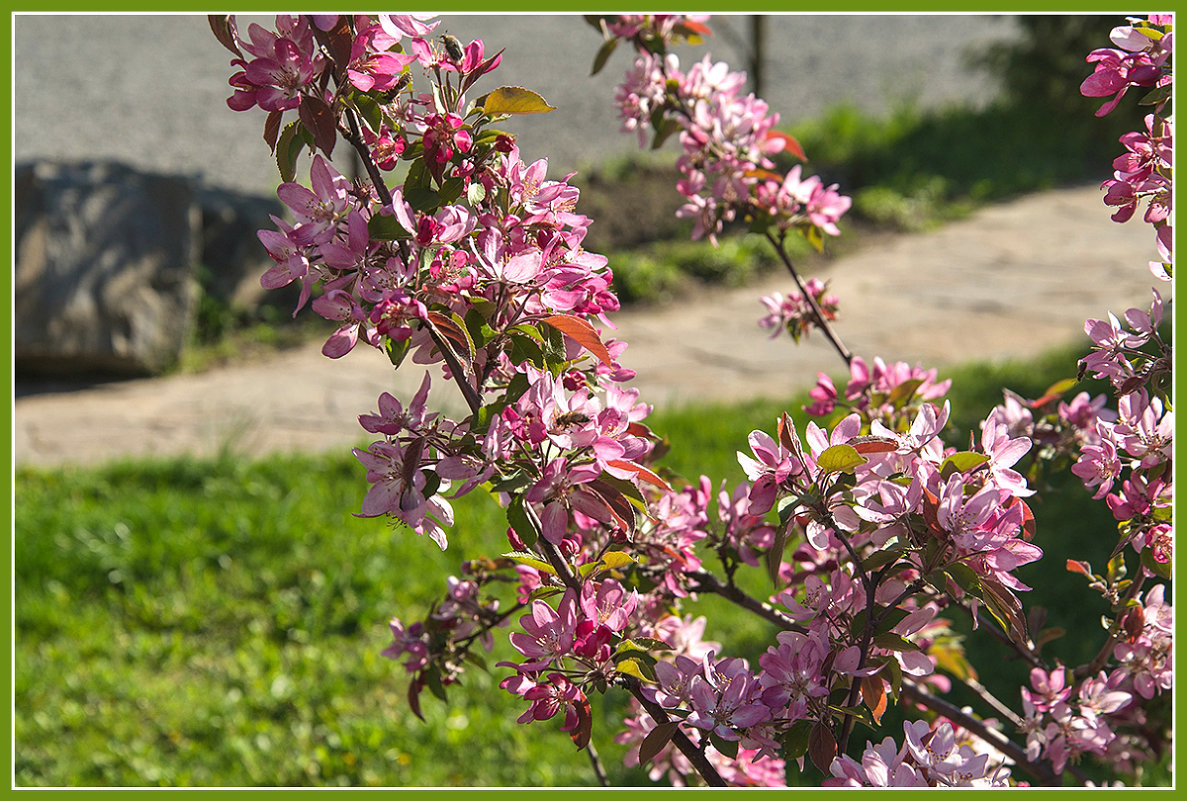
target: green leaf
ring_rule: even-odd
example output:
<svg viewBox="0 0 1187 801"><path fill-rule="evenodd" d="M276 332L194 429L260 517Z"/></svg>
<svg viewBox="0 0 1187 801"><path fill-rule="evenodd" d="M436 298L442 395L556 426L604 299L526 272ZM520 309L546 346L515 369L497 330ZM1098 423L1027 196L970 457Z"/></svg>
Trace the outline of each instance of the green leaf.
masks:
<svg viewBox="0 0 1187 801"><path fill-rule="evenodd" d="M523 543L528 547L532 547L536 543L539 533L533 520L524 507L523 497L516 495L506 509L506 516L509 524Z"/></svg>
<svg viewBox="0 0 1187 801"><path fill-rule="evenodd" d="M1076 387L1078 381L1074 378L1067 378L1052 384L1042 395L1061 395Z"/></svg>
<svg viewBox="0 0 1187 801"><path fill-rule="evenodd" d="M383 123L383 116L382 109L378 102L366 93L356 91L353 96L354 105L372 132L379 133Z"/></svg>
<svg viewBox="0 0 1187 801"><path fill-rule="evenodd" d="M509 342L508 356L514 365L518 366L526 361L538 368L544 368L544 354L538 344L526 336L513 335L508 338Z"/></svg>
<svg viewBox="0 0 1187 801"><path fill-rule="evenodd" d="M916 378L906 381L896 386L891 392L888 398L888 402L895 405L909 401L919 387L923 383L923 379Z"/></svg>
<svg viewBox="0 0 1187 801"><path fill-rule="evenodd" d="M963 563L954 563L944 568L944 572L965 592L977 597L981 597L981 587L979 578L977 573L967 565Z"/></svg>
<svg viewBox="0 0 1187 801"><path fill-rule="evenodd" d="M470 336L471 340L477 348L483 347L493 332L486 323L486 319L480 311L475 308L470 308L466 313L464 320L465 327Z"/></svg>
<svg viewBox="0 0 1187 801"><path fill-rule="evenodd" d="M782 738L785 757L789 760L796 760L807 754L813 721L806 719L797 720L787 731Z"/></svg>
<svg viewBox="0 0 1187 801"><path fill-rule="evenodd" d="M765 556L767 570L773 585L779 586L778 582L779 572L782 560L782 555L787 542L790 525L780 526L776 533L775 540Z"/></svg>
<svg viewBox="0 0 1187 801"><path fill-rule="evenodd" d="M901 544L897 544L892 547L877 551L871 554L864 559L861 564L863 570L867 572L875 571L887 564L891 563L901 557L906 550L906 546Z"/></svg>
<svg viewBox="0 0 1187 801"><path fill-rule="evenodd" d="M432 189L417 186L412 188L405 187L404 198L414 210L424 213L430 213L436 211L442 204L440 195Z"/></svg>
<svg viewBox="0 0 1187 801"><path fill-rule="evenodd" d="M601 561L604 566L609 569L619 569L636 563L635 559L627 553L619 551L610 551L604 554Z"/></svg>
<svg viewBox="0 0 1187 801"><path fill-rule="evenodd" d="M394 368L398 368L409 351L411 346L411 340L409 339L402 342L397 342L389 338L384 340L383 347L391 362Z"/></svg>
<svg viewBox="0 0 1187 801"><path fill-rule="evenodd" d="M852 472L855 467L868 461L853 446L846 443L840 443L828 447L817 457L817 466L826 473L847 472Z"/></svg>
<svg viewBox="0 0 1187 801"><path fill-rule="evenodd" d="M736 759L739 748L739 741L735 740L727 740L719 736L714 729L710 734L710 742L717 751L731 759Z"/></svg>
<svg viewBox="0 0 1187 801"><path fill-rule="evenodd" d="M459 177L454 177L445 181L438 192L441 205L447 205L451 204L460 197L465 188L463 179Z"/></svg>
<svg viewBox="0 0 1187 801"><path fill-rule="evenodd" d="M612 656L612 661L619 663L626 661L633 661L641 668L651 669L658 661L655 657L643 650L632 649L620 650ZM654 676L654 671L648 670L649 675Z"/></svg>
<svg viewBox="0 0 1187 801"><path fill-rule="evenodd" d="M874 636L873 641L875 646L888 650L901 652L908 651L921 651L920 646L906 639L900 635L888 632Z"/></svg>
<svg viewBox="0 0 1187 801"><path fill-rule="evenodd" d="M510 137L511 135L503 131L491 128L487 128L475 137L474 144L477 146L488 145L492 145L497 141L499 137Z"/></svg>
<svg viewBox="0 0 1187 801"><path fill-rule="evenodd" d="M503 557L509 559L518 564L531 567L539 571L552 575L556 575L556 570L547 562L539 559L533 554L518 551L502 554Z"/></svg>
<svg viewBox="0 0 1187 801"><path fill-rule="evenodd" d="M367 224L369 237L374 240L390 241L409 237L410 233L404 230L394 216L376 213L372 215Z"/></svg>
<svg viewBox="0 0 1187 801"><path fill-rule="evenodd" d="M1154 559L1152 550L1146 548L1141 551L1141 563L1148 571L1161 578L1169 581L1172 576L1171 562L1159 562Z"/></svg>
<svg viewBox="0 0 1187 801"><path fill-rule="evenodd" d="M652 119L655 132L651 146L652 150L661 148L665 141L680 130L682 126L677 120L660 116L658 124L655 121L654 115Z"/></svg>
<svg viewBox="0 0 1187 801"><path fill-rule="evenodd" d="M909 613L905 610L897 607L887 610L879 606L879 616L875 628L875 635L887 633L905 619Z"/></svg>
<svg viewBox="0 0 1187 801"><path fill-rule="evenodd" d="M490 488L492 492L498 493L503 492L512 493L520 491L530 486L533 482L530 476L521 471L516 471L506 476L501 478L491 483Z"/></svg>
<svg viewBox="0 0 1187 801"><path fill-rule="evenodd" d="M945 458L941 465L941 476L945 481L956 472L964 473L989 461L988 457L983 454L970 451L960 451L952 454Z"/></svg>
<svg viewBox="0 0 1187 801"><path fill-rule="evenodd" d="M624 673L632 676L638 679L652 683L656 681L655 673L651 667L637 658L631 658L629 659L624 659L616 664L616 668L620 673Z"/></svg>
<svg viewBox="0 0 1187 801"><path fill-rule="evenodd" d="M282 180L286 182L291 182L295 179L296 163L302 149L312 143L312 139L299 121L293 121L284 127L277 140L275 151L276 161Z"/></svg>
<svg viewBox="0 0 1187 801"><path fill-rule="evenodd" d="M553 110L555 106L550 105L537 93L522 87L508 86L503 86L491 92L480 101L484 112L488 115L493 116L511 114L543 113Z"/></svg>
<svg viewBox="0 0 1187 801"><path fill-rule="evenodd" d="M604 67L608 59L615 50L619 40L616 36L605 41L596 54L590 74L592 76L598 74Z"/></svg>

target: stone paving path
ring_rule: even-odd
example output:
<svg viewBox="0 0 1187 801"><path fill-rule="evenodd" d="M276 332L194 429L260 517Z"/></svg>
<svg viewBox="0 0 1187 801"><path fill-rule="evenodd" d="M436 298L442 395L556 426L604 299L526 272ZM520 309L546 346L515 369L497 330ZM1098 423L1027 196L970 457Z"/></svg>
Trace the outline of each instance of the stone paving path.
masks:
<svg viewBox="0 0 1187 801"><path fill-rule="evenodd" d="M1142 223L1112 224L1095 186L1046 192L982 210L972 217L931 232L902 236L830 263L821 274L841 300L840 335L856 355L940 366L970 359L995 360L1033 355L1054 346L1083 338L1083 319L1148 304L1153 280L1145 265L1154 254L1152 232ZM365 438L356 416L376 409L376 398L384 390L411 395L424 373L407 368L394 375L382 354L362 346L338 362L322 357L316 342L261 362L172 377L126 381L69 391L18 395L14 407L14 461L19 465L89 464L129 455L213 454L226 447L247 454L347 448ZM846 375L842 363L819 335L797 347L784 337L771 341L758 325L760 295L791 289L791 281L781 274L744 289L715 291L659 309L626 311L613 317L619 331L605 334L631 343L621 361L636 372L642 400L658 405L780 396L814 385L818 371ZM458 410L463 404L452 386L436 380L430 403Z"/></svg>

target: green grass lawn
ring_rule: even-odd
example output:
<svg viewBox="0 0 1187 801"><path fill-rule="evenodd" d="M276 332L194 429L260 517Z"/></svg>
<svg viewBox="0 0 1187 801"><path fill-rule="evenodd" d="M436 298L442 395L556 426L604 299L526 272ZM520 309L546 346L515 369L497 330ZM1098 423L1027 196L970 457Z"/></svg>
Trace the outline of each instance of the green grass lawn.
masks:
<svg viewBox="0 0 1187 801"><path fill-rule="evenodd" d="M18 785L349 785L442 786L594 785L588 758L575 752L556 720L524 727L513 722L524 706L496 686L506 670L472 671L447 705L425 693L423 723L408 710L404 669L379 655L389 641L386 622L393 614L410 621L423 616L461 560L506 551L504 516L490 498L463 498L448 552L382 522L355 518L365 489L362 469L348 452L337 456L123 462L94 469L19 470L15 484L16 582L15 778ZM1099 613L1078 577L1063 575L1067 556L1101 562L1116 539L1108 510L1068 482L1063 492L1036 506L1041 542L1054 566L1043 573L1031 566L1020 577L1038 586L1031 601L1050 607L1053 621L1075 633L1050 646L1074 659L1097 638ZM657 412L651 424L673 440L666 465L693 479L701 472L733 484L743 477L734 457L753 428L771 430L780 412L801 407L800 399ZM957 369L953 394L957 426L970 426L999 400L1003 383L1033 397L1056 377L1074 374L1077 352L1064 351L1038 363ZM649 784L642 771L622 768L623 748L611 742L624 700L617 696L595 700L595 744L614 784ZM715 602L709 638L723 641L731 652L757 658L771 635L764 625ZM1006 684L1026 672L992 643L973 652ZM503 642L489 659L490 665L514 653ZM1017 704L1016 684L1001 696Z"/></svg>

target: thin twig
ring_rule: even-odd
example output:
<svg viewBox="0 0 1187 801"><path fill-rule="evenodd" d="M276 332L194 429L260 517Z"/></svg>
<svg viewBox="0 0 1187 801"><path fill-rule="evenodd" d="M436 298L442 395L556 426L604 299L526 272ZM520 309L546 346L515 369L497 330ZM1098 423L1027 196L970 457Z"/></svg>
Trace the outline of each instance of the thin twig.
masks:
<svg viewBox="0 0 1187 801"><path fill-rule="evenodd" d="M912 701L936 711L993 746L1014 761L1016 765L1024 770L1044 785L1051 786L1063 786L1060 778L1048 767L1030 760L1025 750L997 731L992 729L946 700L934 695L904 678L901 689L902 695Z"/></svg>
<svg viewBox="0 0 1187 801"><path fill-rule="evenodd" d="M841 340L827 320L814 297L808 292L792 262L784 249L781 241L776 239L768 230L765 235L795 282L800 292L811 307L817 323L826 337L847 365L851 364L854 357Z"/></svg>
<svg viewBox="0 0 1187 801"><path fill-rule="evenodd" d="M1003 715L1009 722L1017 728L1021 728L1024 723L1023 718L1007 705L998 699L983 685L976 678L966 677L962 682L979 696L999 714Z"/></svg>
<svg viewBox="0 0 1187 801"><path fill-rule="evenodd" d="M1032 666L1046 670L1046 665L1040 657L1032 651L1024 647L1012 639L999 628L994 621L983 616L979 608L975 613L949 593L947 597L954 605L970 616L977 628L983 628L1002 643L1008 646Z"/></svg>
<svg viewBox="0 0 1187 801"><path fill-rule="evenodd" d="M345 132L347 139L359 155L377 193L383 205L391 205L393 198L368 148L362 139L356 116L352 108L346 107L344 113L349 125L349 131Z"/></svg>
<svg viewBox="0 0 1187 801"><path fill-rule="evenodd" d="M1092 662L1073 671L1073 675L1075 679L1081 680L1096 673L1101 669L1111 656L1116 643L1116 636L1110 631L1104 644ZM1116 608L1125 608L1127 602L1137 597L1147 578L1139 574L1138 578L1132 582L1123 598L1118 601Z"/></svg>
<svg viewBox="0 0 1187 801"><path fill-rule="evenodd" d="M803 634L808 634L807 628L796 623L771 605L747 594L733 584L724 584L713 574L703 570L685 572L684 576L696 582L696 587L689 587L693 591L710 592L721 596L769 621L783 630L793 631Z"/></svg>
<svg viewBox="0 0 1187 801"><path fill-rule="evenodd" d="M591 763L592 767L600 787L609 787L609 781L593 743L592 740L587 743L585 748Z"/></svg>

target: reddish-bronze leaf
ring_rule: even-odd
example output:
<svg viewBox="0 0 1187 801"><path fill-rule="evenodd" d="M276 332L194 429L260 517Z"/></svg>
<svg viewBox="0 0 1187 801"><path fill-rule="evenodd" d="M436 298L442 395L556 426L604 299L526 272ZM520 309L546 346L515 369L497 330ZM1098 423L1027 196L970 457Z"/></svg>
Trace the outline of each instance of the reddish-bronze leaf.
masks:
<svg viewBox="0 0 1187 801"><path fill-rule="evenodd" d="M861 684L861 691L864 702L869 709L875 724L879 725L888 705L887 697L883 681L878 675L863 677Z"/></svg>
<svg viewBox="0 0 1187 801"><path fill-rule="evenodd" d="M313 137L315 146L324 153L327 157L331 156L337 137L335 117L327 104L318 98L310 96L304 96L298 109L300 120Z"/></svg>
<svg viewBox="0 0 1187 801"><path fill-rule="evenodd" d="M1009 508L1016 504L1021 504L1022 510L1022 536L1025 541L1031 541L1036 531L1036 525L1033 513L1027 504L1021 498L1013 497L1007 507Z"/></svg>
<svg viewBox="0 0 1187 801"><path fill-rule="evenodd" d="M794 424L788 414L785 411L780 417L778 424L777 433L779 442L788 450L794 450L793 443L795 436L795 431Z"/></svg>
<svg viewBox="0 0 1187 801"><path fill-rule="evenodd" d="M679 23L678 28L685 36L693 35L705 37L710 37L713 35L711 29L699 22L689 20L685 20Z"/></svg>
<svg viewBox="0 0 1187 801"><path fill-rule="evenodd" d="M208 15L208 22L217 41L236 56L242 59L242 54L237 45L236 38L236 26L233 15Z"/></svg>
<svg viewBox="0 0 1187 801"><path fill-rule="evenodd" d="M411 711L424 723L425 719L420 709L419 698L420 694L424 687L424 677L419 675L410 682L407 695Z"/></svg>
<svg viewBox="0 0 1187 801"><path fill-rule="evenodd" d="M647 765L659 754L672 738L679 726L680 720L673 720L657 725L640 743L638 757L640 766Z"/></svg>
<svg viewBox="0 0 1187 801"><path fill-rule="evenodd" d="M808 160L798 140L788 134L773 130L769 130L767 135L767 139L777 139L781 141L782 145L782 149L792 154L802 162L807 162Z"/></svg>
<svg viewBox="0 0 1187 801"><path fill-rule="evenodd" d="M980 580L983 599L992 615L997 618L1003 629L1016 643L1025 646L1028 639L1027 628L1020 601L1013 592L998 581L982 576Z"/></svg>
<svg viewBox="0 0 1187 801"><path fill-rule="evenodd" d="M635 530L637 522L636 510L627 498L617 489L608 483L599 479L594 479L586 484L585 488L599 497L610 511L616 521L628 534L632 534Z"/></svg>
<svg viewBox="0 0 1187 801"><path fill-rule="evenodd" d="M633 462L617 460L609 460L605 463L612 467L632 471L641 479L655 486L660 489L671 492L672 488L669 484L649 469Z"/></svg>
<svg viewBox="0 0 1187 801"><path fill-rule="evenodd" d="M1069 559L1066 562L1066 568L1068 572L1078 573L1090 578L1092 577L1091 567L1089 563L1085 561L1080 561Z"/></svg>
<svg viewBox="0 0 1187 801"><path fill-rule="evenodd" d="M837 750L837 744L830 727L821 722L816 722L810 730L808 752L813 764L823 773L828 774L831 765L836 756Z"/></svg>
<svg viewBox="0 0 1187 801"><path fill-rule="evenodd" d="M573 703L578 718L576 726L570 733L571 739L579 750L586 748L591 738L592 730L592 714L588 700L582 695L579 701Z"/></svg>
<svg viewBox="0 0 1187 801"><path fill-rule="evenodd" d="M876 435L860 435L852 438L847 442L860 454L890 452L897 450L898 442L894 438Z"/></svg>
<svg viewBox="0 0 1187 801"><path fill-rule="evenodd" d="M439 312L431 311L427 313L426 318L441 337L447 340L457 354L464 357L472 358L474 354L470 351L469 342L465 333L450 317Z"/></svg>
<svg viewBox="0 0 1187 801"><path fill-rule="evenodd" d="M943 530L938 521L937 511L939 503L938 498L925 488L923 491L923 501L922 505L925 522L936 532L942 532Z"/></svg>
<svg viewBox="0 0 1187 801"><path fill-rule="evenodd" d="M266 118L263 133L263 137L265 141L269 146L272 153L275 153L280 131L283 111L277 110L269 113Z"/></svg>
<svg viewBox="0 0 1187 801"><path fill-rule="evenodd" d="M608 350L601 340L597 332L590 323L578 317L566 315L553 315L543 319L542 322L546 323L578 343L608 367L612 366L612 360Z"/></svg>

